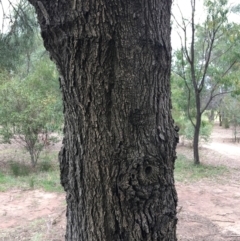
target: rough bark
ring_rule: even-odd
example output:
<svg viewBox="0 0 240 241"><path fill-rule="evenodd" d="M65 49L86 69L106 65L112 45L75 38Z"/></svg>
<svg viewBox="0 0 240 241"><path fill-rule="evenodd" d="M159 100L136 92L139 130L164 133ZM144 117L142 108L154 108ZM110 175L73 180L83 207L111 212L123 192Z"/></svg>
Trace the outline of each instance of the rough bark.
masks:
<svg viewBox="0 0 240 241"><path fill-rule="evenodd" d="M64 113L65 119L63 147L59 155L61 174L61 182L66 192L67 206L67 221L66 240L77 241L114 241L133 241L176 240L176 213L177 197L174 185L173 171L176 155L175 150L178 139L170 112L170 68L171 64L170 23L171 0L137 0L133 1L125 0L68 0L29 0L36 8L45 46L58 67L60 75L60 83L63 95Z"/></svg>

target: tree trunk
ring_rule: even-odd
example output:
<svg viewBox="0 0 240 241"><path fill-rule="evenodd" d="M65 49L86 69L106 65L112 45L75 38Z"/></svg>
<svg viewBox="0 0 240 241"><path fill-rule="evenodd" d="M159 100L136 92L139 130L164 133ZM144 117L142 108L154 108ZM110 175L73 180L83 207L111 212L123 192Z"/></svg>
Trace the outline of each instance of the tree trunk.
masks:
<svg viewBox="0 0 240 241"><path fill-rule="evenodd" d="M170 86L171 49L170 42L170 21L171 1L167 0L154 1L150 0L123 1L115 0L110 1L56 0L29 0L36 8L45 46L58 67L61 75L60 80L63 97L65 124L63 146L59 155L61 174L61 182L66 192L67 206L67 221L66 240L70 241L131 241L176 240L176 213L177 197L174 185L173 171L176 154L175 150L178 138L171 115Z"/></svg>
<svg viewBox="0 0 240 241"><path fill-rule="evenodd" d="M34 169L36 165L36 163L35 156L33 152L34 151L29 150L31 160L31 164Z"/></svg>
<svg viewBox="0 0 240 241"><path fill-rule="evenodd" d="M219 126L222 126L222 115L220 110L219 113Z"/></svg>
<svg viewBox="0 0 240 241"><path fill-rule="evenodd" d="M194 160L194 164L198 165L199 163L200 165L199 150L199 141L200 127L201 119L200 121L198 117L196 123L196 124L194 128L194 135L193 146Z"/></svg>
<svg viewBox="0 0 240 241"><path fill-rule="evenodd" d="M200 96L199 94L196 90L195 94L196 102L196 123L194 127L194 133L193 148L194 160L194 164L198 165L200 164L199 151L199 140L201 124L201 113Z"/></svg>

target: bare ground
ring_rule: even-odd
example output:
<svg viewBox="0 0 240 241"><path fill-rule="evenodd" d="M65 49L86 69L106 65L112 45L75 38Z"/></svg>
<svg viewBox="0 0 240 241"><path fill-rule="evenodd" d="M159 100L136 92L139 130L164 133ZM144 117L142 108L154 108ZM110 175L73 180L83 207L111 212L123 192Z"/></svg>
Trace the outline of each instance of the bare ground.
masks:
<svg viewBox="0 0 240 241"><path fill-rule="evenodd" d="M1 205L0 210L0 240L5 241L12 241L17 240L21 241L25 240L38 241L38 240L45 241L49 240L54 241L64 241L65 219L65 207L64 194L50 193L44 192L41 190L30 190L26 191L18 190L12 190L10 191L0 193L0 201Z"/></svg>
<svg viewBox="0 0 240 241"><path fill-rule="evenodd" d="M210 143L202 145L201 150L201 159L203 163L214 165L224 165L230 168L228 174L217 179L211 180L203 180L193 183L176 183L179 200L178 211L178 240L185 241L240 241L240 180L239 176L240 164L240 143L236 144L232 142L232 133L230 129L225 129L215 126ZM65 194L61 193L48 193L41 190L8 190L10 191L0 193L0 240L3 241L41 241L64 241L65 225ZM183 154L189 157L192 157L192 150L186 146L179 145L177 150L179 154ZM7 146L0 146L0 150L6 150L7 156ZM3 157L2 154L0 161Z"/></svg>
<svg viewBox="0 0 240 241"><path fill-rule="evenodd" d="M178 209L178 239L184 241L192 240L195 241L240 241L240 180L239 176L240 172L240 143L233 143L232 133L232 129L224 129L215 124L211 138L209 143L202 145L200 153L202 163L214 165L223 165L229 167L229 173L225 176L223 176L214 180L202 180L198 182L186 184L182 183L176 183L179 200ZM185 146L179 145L177 150L179 154L183 154L192 159L192 149Z"/></svg>

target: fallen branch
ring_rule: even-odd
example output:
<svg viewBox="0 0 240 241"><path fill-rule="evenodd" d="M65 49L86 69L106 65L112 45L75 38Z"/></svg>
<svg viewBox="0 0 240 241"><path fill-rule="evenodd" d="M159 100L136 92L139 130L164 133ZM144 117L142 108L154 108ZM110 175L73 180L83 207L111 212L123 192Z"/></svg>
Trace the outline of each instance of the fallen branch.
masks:
<svg viewBox="0 0 240 241"><path fill-rule="evenodd" d="M227 220L210 220L213 221L220 222L224 222L235 223L235 221Z"/></svg>

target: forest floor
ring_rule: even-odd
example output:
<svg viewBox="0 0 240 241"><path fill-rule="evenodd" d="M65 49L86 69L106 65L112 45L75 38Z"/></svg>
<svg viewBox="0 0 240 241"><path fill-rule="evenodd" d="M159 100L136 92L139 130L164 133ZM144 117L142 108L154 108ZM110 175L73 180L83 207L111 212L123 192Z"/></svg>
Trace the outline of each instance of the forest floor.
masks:
<svg viewBox="0 0 240 241"><path fill-rule="evenodd" d="M205 179L195 182L176 182L176 187L178 194L179 201L178 204L178 240L185 241L240 241L240 143L233 142L232 130L222 128L215 124L209 143L201 144L200 153L201 164L216 166L223 166L227 167L227 172L223 175L210 179ZM182 154L192 160L193 156L191 148L180 143L178 146L177 151L178 155Z"/></svg>
<svg viewBox="0 0 240 241"><path fill-rule="evenodd" d="M215 166L223 166L227 167L227 171L222 175L212 178L207 178L196 181L189 181L188 179L181 181L176 181L176 187L178 194L178 227L177 232L179 241L240 241L240 144L232 142L232 133L231 129L224 129L216 125L211 136L210 142L202 145L200 150L201 160L203 164ZM65 229L65 194L60 192L46 192L38 188L32 189L28 188L24 189L12 188L9 190L0 192L0 241L64 241ZM177 150L178 155L183 155L192 160L192 150L189 146L179 143ZM0 151L7 147L0 145ZM0 165L3 157L0 153Z"/></svg>

